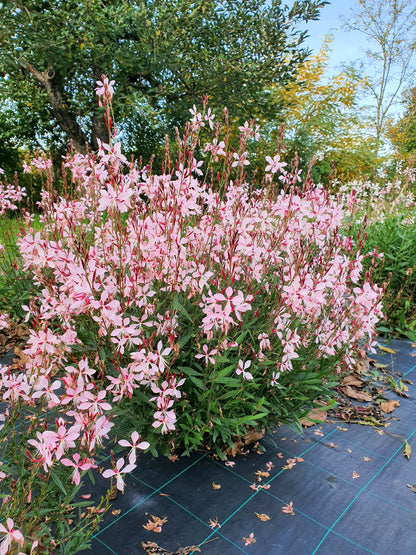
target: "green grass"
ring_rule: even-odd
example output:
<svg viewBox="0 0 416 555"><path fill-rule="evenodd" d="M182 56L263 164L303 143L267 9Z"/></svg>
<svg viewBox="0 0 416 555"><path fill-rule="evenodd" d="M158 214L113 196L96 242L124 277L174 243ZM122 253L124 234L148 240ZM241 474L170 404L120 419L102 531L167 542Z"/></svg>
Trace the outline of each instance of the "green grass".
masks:
<svg viewBox="0 0 416 555"><path fill-rule="evenodd" d="M27 304L35 289L34 285L29 273L25 272L22 268L22 262L19 250L16 243L21 227L25 226L23 220L20 216L12 217L2 216L0 219L0 244L5 248L0 254L0 312L10 314L12 318L18 321L23 320L25 313L20 306ZM42 225L39 221L39 216L36 216L33 225L35 230L40 229Z"/></svg>

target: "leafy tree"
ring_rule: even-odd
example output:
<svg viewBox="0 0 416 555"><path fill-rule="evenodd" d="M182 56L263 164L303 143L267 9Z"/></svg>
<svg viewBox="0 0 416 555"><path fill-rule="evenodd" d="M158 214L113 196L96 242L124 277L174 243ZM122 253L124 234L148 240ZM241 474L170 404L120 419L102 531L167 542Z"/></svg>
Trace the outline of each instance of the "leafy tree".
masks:
<svg viewBox="0 0 416 555"><path fill-rule="evenodd" d="M389 136L393 144L401 157L415 163L416 161L416 87L411 87L403 94L403 102L405 107L405 111L402 117L395 125L392 125L389 131Z"/></svg>
<svg viewBox="0 0 416 555"><path fill-rule="evenodd" d="M320 7L328 3L323 0L295 1L291 9L281 5L281 0L222 0L50 0L4 0L0 5L0 95L13 101L21 119L32 118L37 139L54 145L70 138L75 149L82 152L86 144L95 149L98 139L107 139L101 111L90 91L103 73L115 80L117 91L114 111L128 147L149 156L167 130L183 124L189 115L188 109L204 95L208 95L211 107L227 106L233 115L243 118L273 116L273 103L267 90L269 83L288 83L309 52L301 46L307 32L296 29L297 23L318 18Z"/></svg>
<svg viewBox="0 0 416 555"><path fill-rule="evenodd" d="M374 104L375 154L377 155L381 147L386 127L387 118L399 94L415 75L415 69L414 62L416 50L416 6L414 0L358 0L359 9L355 12L344 22L347 29L361 32L366 38L369 46L365 53L365 61L360 62L360 71L367 76L364 89L368 93ZM371 70L372 74L368 75Z"/></svg>
<svg viewBox="0 0 416 555"><path fill-rule="evenodd" d="M305 172L313 157L315 161L312 171L314 179L326 183L331 176L343 179L352 179L371 171L372 160L364 155L369 146L363 147L363 143L369 140L366 136L367 119L359 108L357 98L363 80L353 72L343 71L333 76L327 76L326 72L328 65L331 37L325 37L321 50L300 65L295 78L283 87L275 86L273 90L277 104L281 106L281 112L285 126L286 154L291 159L296 151L300 165Z"/></svg>

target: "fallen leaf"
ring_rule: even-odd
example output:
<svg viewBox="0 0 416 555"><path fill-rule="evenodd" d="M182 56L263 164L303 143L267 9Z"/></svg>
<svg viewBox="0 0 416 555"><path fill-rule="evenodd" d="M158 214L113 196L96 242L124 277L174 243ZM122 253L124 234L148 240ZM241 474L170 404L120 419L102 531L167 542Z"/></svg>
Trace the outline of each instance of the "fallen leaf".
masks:
<svg viewBox="0 0 416 555"><path fill-rule="evenodd" d="M407 484L407 487L410 488L412 492L416 493L416 484L412 485Z"/></svg>
<svg viewBox="0 0 416 555"><path fill-rule="evenodd" d="M405 444L404 448L403 455L409 459L410 459L411 453L411 447L407 441L405 439L404 444Z"/></svg>
<svg viewBox="0 0 416 555"><path fill-rule="evenodd" d="M351 386L348 385L341 388L342 392L349 397L360 401L367 402L371 401L372 399L371 395L363 391L358 391L353 389Z"/></svg>
<svg viewBox="0 0 416 555"><path fill-rule="evenodd" d="M243 438L245 445L246 445L257 442L263 438L265 434L265 428L263 428L259 431L252 429L247 432L243 437Z"/></svg>
<svg viewBox="0 0 416 555"><path fill-rule="evenodd" d="M340 426L337 426L337 430L338 428L339 430L344 432L349 430L347 429L349 428L344 428Z"/></svg>
<svg viewBox="0 0 416 555"><path fill-rule="evenodd" d="M342 387L349 385L349 386L362 387L364 383L362 380L353 375L347 375L343 380L341 384Z"/></svg>
<svg viewBox="0 0 416 555"><path fill-rule="evenodd" d="M359 474L357 472L353 471L352 474L352 478L355 479L359 478Z"/></svg>
<svg viewBox="0 0 416 555"><path fill-rule="evenodd" d="M384 364L376 362L375 364L374 362L374 367L378 369L384 369L388 367L389 366L388 364Z"/></svg>
<svg viewBox="0 0 416 555"><path fill-rule="evenodd" d="M256 512L254 512L255 516L262 521L266 521L270 520L270 517L266 514L260 514Z"/></svg>
<svg viewBox="0 0 416 555"><path fill-rule="evenodd" d="M321 432L323 431L317 430L314 432L314 436L315 435L322 437L325 435Z"/></svg>
<svg viewBox="0 0 416 555"><path fill-rule="evenodd" d="M236 463L232 461L226 461L225 464L225 466L230 467L236 466L235 465Z"/></svg>
<svg viewBox="0 0 416 555"><path fill-rule="evenodd" d="M115 509L111 511L111 512L113 516L117 516L121 513L121 509Z"/></svg>
<svg viewBox="0 0 416 555"><path fill-rule="evenodd" d="M91 494L85 494L78 496L83 499L89 499L91 498Z"/></svg>
<svg viewBox="0 0 416 555"><path fill-rule="evenodd" d="M214 483L216 482L212 482L212 486L214 490L217 490L221 488L221 485L219 484Z"/></svg>
<svg viewBox="0 0 416 555"><path fill-rule="evenodd" d="M333 443L329 443L328 446L335 449L338 447Z"/></svg>
<svg viewBox="0 0 416 555"><path fill-rule="evenodd" d="M377 344L378 347L381 351L386 352L391 354L395 354L396 352L396 351L388 347L383 346L379 344Z"/></svg>
<svg viewBox="0 0 416 555"><path fill-rule="evenodd" d="M316 424L316 421L323 422L326 420L327 416L327 411L326 411L322 409L316 408L314 409L313 409L308 413L306 417L300 419L300 424L305 427L308 427L313 425Z"/></svg>
<svg viewBox="0 0 416 555"><path fill-rule="evenodd" d="M280 452L275 455L279 458L284 458L282 453Z"/></svg>
<svg viewBox="0 0 416 555"><path fill-rule="evenodd" d="M387 401L380 403L380 408L383 412L387 413L391 413L396 407L400 406L400 401L396 400L390 400L388 401Z"/></svg>
<svg viewBox="0 0 416 555"><path fill-rule="evenodd" d="M360 375L361 375L362 371L363 373L367 373L369 371L370 359L366 356L362 356L357 360L355 372Z"/></svg>
<svg viewBox="0 0 416 555"><path fill-rule="evenodd" d="M363 459L364 462L369 462L371 460L370 457L368 457L364 456Z"/></svg>

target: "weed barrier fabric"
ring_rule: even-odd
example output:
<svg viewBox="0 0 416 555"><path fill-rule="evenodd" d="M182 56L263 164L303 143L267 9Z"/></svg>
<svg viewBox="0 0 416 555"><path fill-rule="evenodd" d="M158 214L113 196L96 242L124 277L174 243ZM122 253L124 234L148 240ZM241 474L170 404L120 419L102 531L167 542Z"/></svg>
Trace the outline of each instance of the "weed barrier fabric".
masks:
<svg viewBox="0 0 416 555"><path fill-rule="evenodd" d="M416 384L416 348L407 340L396 340L386 345L394 354L377 349L377 354L369 356L387 367L385 371L396 379L400 376L408 381L407 398L390 391L389 398L399 400L401 405L388 415L389 427L381 428L333 420L329 414L326 422L305 429L301 436L285 425L267 434L259 444L265 453L249 452L231 459L231 466L211 458L205 453L196 453L173 463L163 458L154 459L148 454L140 454L137 467L127 479L124 495L119 492L92 541L92 548L81 553L99 555L130 555L148 553L188 554L201 552L209 555L268 554L344 554L413 555L416 551L416 494L410 486L416 485ZM108 483L98 473L95 486L86 483L85 490L97 500L105 493ZM158 532L147 529L155 520L163 522ZM410 458L404 456L405 439L411 451ZM102 468L109 468L109 461L103 461ZM379 345L386 346L380 339Z"/></svg>

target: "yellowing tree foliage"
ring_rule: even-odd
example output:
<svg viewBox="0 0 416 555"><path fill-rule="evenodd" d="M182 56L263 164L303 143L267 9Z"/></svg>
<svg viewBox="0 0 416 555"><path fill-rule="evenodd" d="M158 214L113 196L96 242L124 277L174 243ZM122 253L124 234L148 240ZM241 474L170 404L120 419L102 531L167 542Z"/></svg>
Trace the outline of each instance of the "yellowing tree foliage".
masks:
<svg viewBox="0 0 416 555"><path fill-rule="evenodd" d="M285 135L290 153L297 151L302 165L306 167L314 156L316 160L316 171L323 180L331 173L331 161L335 161L335 176L344 179L351 179L371 172L371 155L368 151L371 139L366 133L366 117L358 108L357 97L364 82L355 73L344 71L332 77L327 77L327 72L331 37L326 37L320 51L299 66L296 79L282 87L275 86L274 90L277 103L283 105Z"/></svg>

